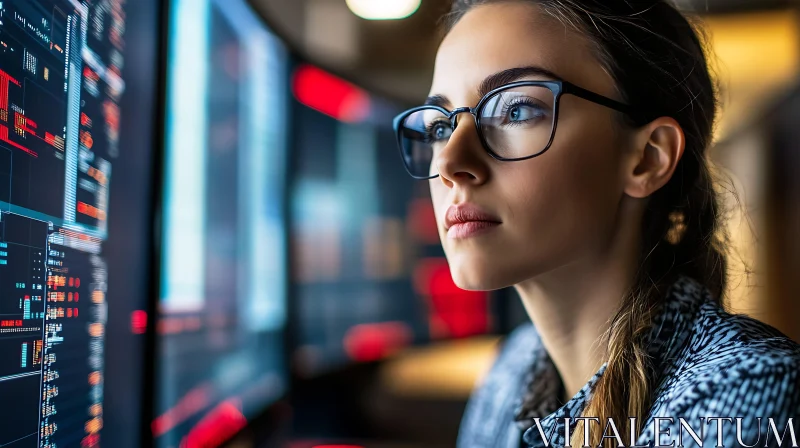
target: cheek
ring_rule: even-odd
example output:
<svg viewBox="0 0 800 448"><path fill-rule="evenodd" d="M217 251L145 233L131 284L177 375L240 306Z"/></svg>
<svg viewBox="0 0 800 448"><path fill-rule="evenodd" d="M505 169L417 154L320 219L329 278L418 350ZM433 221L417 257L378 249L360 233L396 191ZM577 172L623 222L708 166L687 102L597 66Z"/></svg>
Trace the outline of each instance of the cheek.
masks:
<svg viewBox="0 0 800 448"><path fill-rule="evenodd" d="M567 207L575 204L592 209L613 207L608 201L619 196L621 189L621 176L622 150L621 143L614 130L614 124L609 114L604 117L591 121L587 118L581 122L565 123L553 146L546 155L550 156L543 165L545 181L555 188L550 193Z"/></svg>
<svg viewBox="0 0 800 448"><path fill-rule="evenodd" d="M449 190L442 182L440 178L435 178L429 181L429 187L436 220L437 221L437 226L441 237L443 230L442 225L438 225L443 222L444 218L443 214L445 213L448 206L446 203L449 191Z"/></svg>
<svg viewBox="0 0 800 448"><path fill-rule="evenodd" d="M541 248L549 247L553 250L566 250L576 244L584 245L592 239L600 237L613 224L621 191L618 155L620 151L612 137L601 132L588 132L581 134L570 133L575 138L563 139L542 156L523 162L519 166L509 167L510 171L502 182L505 197L514 198L509 206L515 230Z"/></svg>

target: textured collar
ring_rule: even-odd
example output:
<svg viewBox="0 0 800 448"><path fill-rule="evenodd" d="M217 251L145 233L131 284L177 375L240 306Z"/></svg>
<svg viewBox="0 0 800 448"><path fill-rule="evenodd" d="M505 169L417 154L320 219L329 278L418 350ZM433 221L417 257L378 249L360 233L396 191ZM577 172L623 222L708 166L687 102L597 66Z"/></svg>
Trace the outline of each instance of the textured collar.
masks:
<svg viewBox="0 0 800 448"><path fill-rule="evenodd" d="M563 394L563 383L551 359L541 344L537 344L533 356L533 362L525 377L525 389L516 401L515 412L515 420L521 429L526 430L523 437L524 441L532 447L544 447L545 444L533 419L538 417L543 434L550 440L550 446L565 446L564 435L564 423L567 418L571 423L570 431L574 431L575 419L582 413L595 386L602 376L608 364L604 363L578 393L565 403L561 402L560 398ZM669 361L675 357L690 335L693 317L702 303L713 300L708 291L698 282L688 276L680 276L667 292L663 306L655 316L648 341L648 353L654 361L655 382L659 381L671 372L674 367Z"/></svg>

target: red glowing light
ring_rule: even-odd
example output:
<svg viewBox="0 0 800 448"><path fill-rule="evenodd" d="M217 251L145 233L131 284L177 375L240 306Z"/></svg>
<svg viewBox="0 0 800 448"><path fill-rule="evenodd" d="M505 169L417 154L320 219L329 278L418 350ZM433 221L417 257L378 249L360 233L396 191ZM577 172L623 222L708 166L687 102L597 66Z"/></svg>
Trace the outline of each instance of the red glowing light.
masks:
<svg viewBox="0 0 800 448"><path fill-rule="evenodd" d="M25 152L33 157L38 158L38 154L36 152L29 149L17 143L10 140L9 137L8 127L4 125L0 125L0 140L8 144Z"/></svg>
<svg viewBox="0 0 800 448"><path fill-rule="evenodd" d="M84 77L85 77L94 81L98 81L99 79L99 75L93 71L88 67L85 67L83 73Z"/></svg>
<svg viewBox="0 0 800 448"><path fill-rule="evenodd" d="M141 334L145 333L147 326L147 321L148 317L146 312L142 310L134 310L131 315L131 329L134 334Z"/></svg>
<svg viewBox="0 0 800 448"><path fill-rule="evenodd" d="M413 278L415 290L420 294L429 298L429 323L432 336L436 338L447 337L463 337L487 332L489 328L488 303L488 294L483 291L467 291L460 288L453 281L448 264L445 258L428 258L420 261L414 272Z"/></svg>
<svg viewBox="0 0 800 448"><path fill-rule="evenodd" d="M153 420L151 424L151 429L154 437L158 437L166 433L182 422L204 409L210 404L210 396L214 387L209 383L204 383L191 390L178 401L174 406Z"/></svg>
<svg viewBox="0 0 800 448"><path fill-rule="evenodd" d="M353 359L359 361L371 361L380 359L409 344L412 339L412 331L404 322L383 322L381 323L360 324L354 326L347 331L344 337L344 347L347 354Z"/></svg>
<svg viewBox="0 0 800 448"><path fill-rule="evenodd" d="M206 416L191 429L180 445L183 448L214 448L221 445L245 426L248 423L241 411L241 402L237 399L230 399L223 402L210 411Z"/></svg>
<svg viewBox="0 0 800 448"><path fill-rule="evenodd" d="M369 115L371 106L369 96L366 92L354 85L319 68L309 65L303 65L294 72L292 86L293 94L299 102L309 107L341 121L350 122L357 122L362 121Z"/></svg>
<svg viewBox="0 0 800 448"><path fill-rule="evenodd" d="M21 88L21 83L0 69L0 110L7 114L9 106L9 84L12 83ZM9 128L5 125L0 125L0 140L18 149L19 149L33 157L38 157L37 153L17 143L10 140L9 135Z"/></svg>
<svg viewBox="0 0 800 448"><path fill-rule="evenodd" d="M81 443L81 447L84 448L90 448L99 445L99 434L89 434L82 439Z"/></svg>

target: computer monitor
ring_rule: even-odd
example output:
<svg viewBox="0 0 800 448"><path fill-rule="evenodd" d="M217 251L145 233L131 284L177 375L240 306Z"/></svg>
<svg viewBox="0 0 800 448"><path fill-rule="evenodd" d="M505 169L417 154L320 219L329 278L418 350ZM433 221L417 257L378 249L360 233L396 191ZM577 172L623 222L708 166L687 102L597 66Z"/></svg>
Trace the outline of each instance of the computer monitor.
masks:
<svg viewBox="0 0 800 448"><path fill-rule="evenodd" d="M339 369L351 363L379 360L408 346L438 339L463 337L490 331L488 293L459 290L453 282L440 244L427 182L414 180L404 170L392 126L392 118L403 109L398 103L363 88L310 63L298 59L291 75L294 104L291 198L292 295L293 365L300 377L312 377Z"/></svg>
<svg viewBox="0 0 800 448"><path fill-rule="evenodd" d="M0 4L0 358L0 446L17 448L110 446L132 448L141 444L145 338L152 210L151 170L156 88L158 9L156 0L102 0L87 2L64 0L3 0Z"/></svg>
<svg viewBox="0 0 800 448"><path fill-rule="evenodd" d="M221 441L231 435L282 395L287 385L283 335L286 319L286 247L284 212L287 106L287 52L281 42L268 30L244 0L174 0L170 3L165 144L162 200L159 311L157 329L156 403L152 431L157 447L193 446L195 442Z"/></svg>

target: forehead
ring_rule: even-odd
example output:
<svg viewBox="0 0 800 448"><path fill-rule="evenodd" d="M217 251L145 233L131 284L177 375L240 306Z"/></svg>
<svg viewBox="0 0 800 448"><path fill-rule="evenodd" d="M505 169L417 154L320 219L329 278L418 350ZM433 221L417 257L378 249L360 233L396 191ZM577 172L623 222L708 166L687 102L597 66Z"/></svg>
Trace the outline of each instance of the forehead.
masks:
<svg viewBox="0 0 800 448"><path fill-rule="evenodd" d="M439 48L436 59L431 94L445 96L458 105L471 104L477 100L477 88L486 77L503 70L516 67L537 66L550 71L569 81L599 92L607 92L614 86L610 78L604 71L591 50L591 44L587 38L554 18L542 12L531 2L518 1L478 6L466 13L447 35Z"/></svg>

